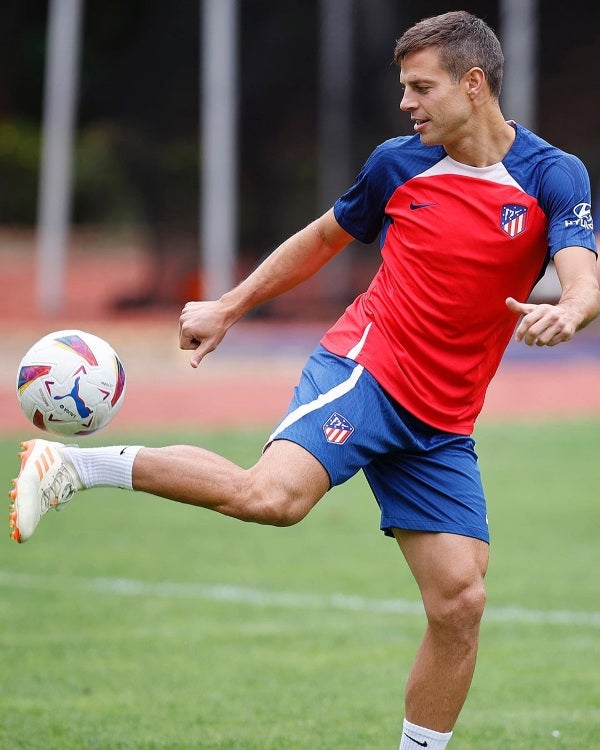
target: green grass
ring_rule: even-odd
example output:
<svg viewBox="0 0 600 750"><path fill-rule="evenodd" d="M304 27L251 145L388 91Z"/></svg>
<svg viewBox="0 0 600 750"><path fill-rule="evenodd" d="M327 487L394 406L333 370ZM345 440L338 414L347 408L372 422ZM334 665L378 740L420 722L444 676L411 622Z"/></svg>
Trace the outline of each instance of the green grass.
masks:
<svg viewBox="0 0 600 750"><path fill-rule="evenodd" d="M378 510L362 477L330 493L302 524L285 530L254 526L143 495L97 489L77 498L64 512L48 514L32 541L18 547L5 536L0 546L0 748L36 750L97 750L214 748L244 750L335 750L398 748L405 678L424 628L416 588L394 543L378 533ZM600 735L600 586L599 422L528 425L483 425L477 434L493 539L488 586L489 601L476 677L451 745L459 750L577 750L596 746ZM263 433L167 437L204 444L248 466L262 447ZM8 489L17 468L17 442L0 439L0 481ZM404 611L386 611L385 602L408 602ZM148 441L148 436L127 436L129 442Z"/></svg>

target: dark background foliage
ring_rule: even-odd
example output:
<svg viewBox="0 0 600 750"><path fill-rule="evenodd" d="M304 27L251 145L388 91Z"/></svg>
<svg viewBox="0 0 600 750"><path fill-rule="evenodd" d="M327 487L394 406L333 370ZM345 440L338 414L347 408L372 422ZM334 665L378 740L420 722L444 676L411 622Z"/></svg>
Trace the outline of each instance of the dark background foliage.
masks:
<svg viewBox="0 0 600 750"><path fill-rule="evenodd" d="M194 0L89 0L85 3L80 80L73 217L76 225L146 226L159 238L174 232L194 237L198 222L200 4ZM240 251L253 259L311 218L318 209L316 195L318 140L318 0L240 0L239 37L221 40L224 45L237 45L239 63ZM47 3L36 0L9 1L0 5L0 224L31 225L35 224L47 13ZM583 157L595 184L600 178L600 109L598 105L600 46L600 14L596 3L585 3L571 10L556 0L539 2L539 84L537 92L538 133L557 145ZM395 134L409 132L406 117L398 111L399 94L396 69L390 64L395 40L406 26L425 16L462 7L483 16L495 29L499 23L497 2L452 3L430 0L355 0L353 13L352 98L350 173L355 173L376 143Z"/></svg>

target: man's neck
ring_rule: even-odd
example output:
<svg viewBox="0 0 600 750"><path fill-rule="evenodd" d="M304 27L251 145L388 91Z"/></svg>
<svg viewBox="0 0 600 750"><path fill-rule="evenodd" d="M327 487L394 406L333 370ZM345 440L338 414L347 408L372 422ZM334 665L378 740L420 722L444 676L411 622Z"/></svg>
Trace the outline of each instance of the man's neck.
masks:
<svg viewBox="0 0 600 750"><path fill-rule="evenodd" d="M456 141L451 144L444 144L446 151L451 158L461 163L476 167L487 167L502 161L512 146L516 136L516 130L514 126L506 122L498 109L498 115L488 120L482 119L475 128L471 128L471 133Z"/></svg>

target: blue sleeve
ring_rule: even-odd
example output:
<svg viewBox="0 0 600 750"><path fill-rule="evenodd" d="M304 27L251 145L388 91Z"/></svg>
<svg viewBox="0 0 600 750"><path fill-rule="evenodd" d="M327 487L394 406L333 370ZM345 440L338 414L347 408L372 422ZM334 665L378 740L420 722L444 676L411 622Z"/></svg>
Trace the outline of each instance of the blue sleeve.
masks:
<svg viewBox="0 0 600 750"><path fill-rule="evenodd" d="M354 237L363 243L371 243L376 239L382 229L386 206L389 199L387 184L385 163L381 156L383 145L377 147L364 164L353 186L334 203L334 215L339 224Z"/></svg>
<svg viewBox="0 0 600 750"><path fill-rule="evenodd" d="M575 156L563 153L560 158L553 162L547 169L544 174L540 199L540 204L548 219L548 245L551 259L560 249L571 246L581 246L597 252L591 212L591 193L589 176L582 162Z"/></svg>
<svg viewBox="0 0 600 750"><path fill-rule="evenodd" d="M334 203L334 214L339 224L354 237L364 243L370 243L375 240L383 228L387 203L395 190L414 174L418 173L422 168L423 157L419 160L415 153L422 151L418 136L400 136L385 141L374 150L363 166L353 186ZM426 165L429 166L431 159L436 160L437 154L430 153Z"/></svg>

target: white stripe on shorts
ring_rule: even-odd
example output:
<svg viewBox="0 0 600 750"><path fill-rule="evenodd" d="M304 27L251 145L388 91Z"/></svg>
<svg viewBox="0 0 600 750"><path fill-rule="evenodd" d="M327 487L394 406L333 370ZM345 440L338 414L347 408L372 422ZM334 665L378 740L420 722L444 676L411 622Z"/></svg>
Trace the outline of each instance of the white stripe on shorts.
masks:
<svg viewBox="0 0 600 750"><path fill-rule="evenodd" d="M305 415L310 413L346 394L354 388L364 370L363 365L357 365L348 379L335 386L327 392L319 395L316 399L308 403L301 405L287 415L271 435L267 442L267 446L276 438L278 434L292 424L296 422Z"/></svg>

